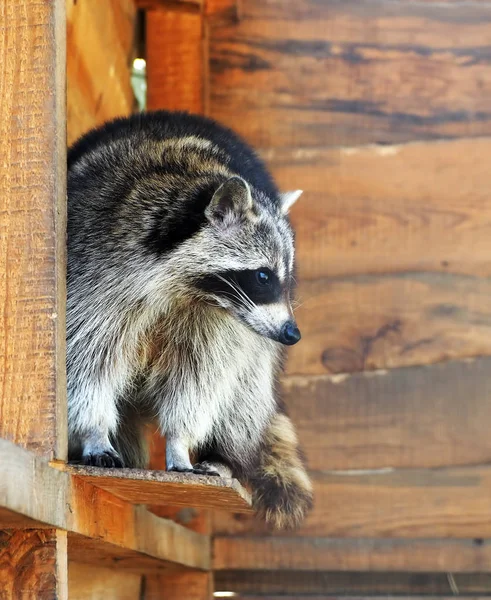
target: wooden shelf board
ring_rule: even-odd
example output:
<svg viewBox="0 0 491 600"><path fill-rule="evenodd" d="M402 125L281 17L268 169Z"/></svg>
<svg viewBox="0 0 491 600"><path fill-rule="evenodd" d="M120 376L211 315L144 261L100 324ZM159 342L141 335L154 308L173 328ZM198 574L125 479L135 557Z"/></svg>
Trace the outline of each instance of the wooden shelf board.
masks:
<svg viewBox="0 0 491 600"><path fill-rule="evenodd" d="M218 477L160 471L133 469L106 469L94 467L71 466L66 470L74 476L111 493L118 497L134 504L143 504L185 506L197 508L210 508L236 512L251 512L251 502L249 493L243 488L237 480Z"/></svg>
<svg viewBox="0 0 491 600"><path fill-rule="evenodd" d="M46 461L4 439L0 439L0 529L55 528L68 531L70 557L83 562L125 567L132 562L146 569L173 568L185 568L205 571L210 568L210 537L190 530L172 521L158 517L147 510L94 485L82 477L74 476L69 472L52 467ZM161 488L166 484L158 483Z"/></svg>

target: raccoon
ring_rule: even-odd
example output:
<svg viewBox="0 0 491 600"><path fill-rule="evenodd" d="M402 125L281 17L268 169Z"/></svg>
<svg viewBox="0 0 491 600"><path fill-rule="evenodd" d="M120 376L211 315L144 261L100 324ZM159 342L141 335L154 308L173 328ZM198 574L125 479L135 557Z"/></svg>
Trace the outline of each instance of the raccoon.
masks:
<svg viewBox="0 0 491 600"><path fill-rule="evenodd" d="M251 487L254 509L277 528L299 524L312 504L312 491L292 424L276 396L275 384L282 367L284 346L295 344L301 337L292 313L291 298L294 285L294 239L287 212L301 191L280 194L271 176L253 150L233 132L205 117L160 111L115 120L83 136L68 152L68 259L67 354L69 436L69 460L102 467L142 467L146 466L145 424L155 420L166 439L166 469L175 471L236 477Z"/></svg>

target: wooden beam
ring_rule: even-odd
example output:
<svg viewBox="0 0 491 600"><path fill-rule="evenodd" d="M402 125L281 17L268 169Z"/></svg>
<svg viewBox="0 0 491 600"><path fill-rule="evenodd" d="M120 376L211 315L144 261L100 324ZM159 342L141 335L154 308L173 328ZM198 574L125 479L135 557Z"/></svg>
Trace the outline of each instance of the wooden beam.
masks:
<svg viewBox="0 0 491 600"><path fill-rule="evenodd" d="M0 392L0 436L47 458L65 459L67 449L65 351L65 297L66 160L65 109L65 62L66 49L65 0L38 2L31 0L7 0L0 3L0 147L0 219L2 231L0 238ZM43 531L3 531L0 547L0 595L4 600L50 598L67 599L67 533L51 528ZM9 472L13 477L7 485L23 487L22 474ZM0 476L0 497L5 485Z"/></svg>
<svg viewBox="0 0 491 600"><path fill-rule="evenodd" d="M203 6L204 0L136 0L136 5L139 9L146 10L153 10L157 9L166 10L171 10L179 12L190 12L201 11Z"/></svg>
<svg viewBox="0 0 491 600"><path fill-rule="evenodd" d="M477 466L473 467L430 469L388 469L361 471L331 471L311 473L314 487L314 509L296 533L300 536L363 538L367 537L392 538L491 538L491 466ZM266 527L259 521L221 513L214 518L214 530L216 534L266 533ZM278 535L288 536L287 531Z"/></svg>
<svg viewBox="0 0 491 600"><path fill-rule="evenodd" d="M77 600L141 600L141 581L142 577L138 574L117 570L105 568L93 565L82 564L70 561L68 569L68 585L70 593L70 598Z"/></svg>
<svg viewBox="0 0 491 600"><path fill-rule="evenodd" d="M377 0L366 3L355 0L312 2L308 0L289 2L243 1L242 6L243 17L237 25L216 28L211 37L211 115L240 132L258 147L352 146L374 142L397 143L411 140L490 135L491 131L491 114L487 101L491 91L490 66L485 58L490 38L491 7L489 2L393 2L389 0Z"/></svg>
<svg viewBox="0 0 491 600"><path fill-rule="evenodd" d="M9 1L0 3L0 60L2 67L0 78L0 150L0 218L3 226L0 241L0 340L0 361L3 366L0 376L0 436L50 458L66 458L65 306L66 149L65 126L65 0L41 3L30 0Z"/></svg>
<svg viewBox="0 0 491 600"><path fill-rule="evenodd" d="M458 591L458 596L475 595L489 596L491 592L491 574L448 574L444 573L434 574L429 573L425 574L376 573L300 572L293 571L287 572L222 571L216 574L216 590L235 592L238 597L242 598L275 595L298 598L304 595L310 596L320 595L324 598L335 597L345 597L382 596L389 598L404 596L439 596L450 597Z"/></svg>
<svg viewBox="0 0 491 600"><path fill-rule="evenodd" d="M419 572L466 573L491 572L491 543L487 540L478 539L472 540L430 540L366 539L301 538L297 537L280 538L276 537L218 536L213 541L213 568L217 571L229 570L244 571L298 571L405 572L414 573Z"/></svg>
<svg viewBox="0 0 491 600"><path fill-rule="evenodd" d="M220 508L237 512L251 513L250 496L236 480L210 476L200 476L170 472L133 469L103 469L95 467L71 467L70 472L77 478L110 492L116 496L134 504L172 504L176 506L193 506L211 508Z"/></svg>
<svg viewBox="0 0 491 600"><path fill-rule="evenodd" d="M144 600L210 600L213 596L213 577L211 573L193 573L189 574L174 572L166 572L165 574L146 578Z"/></svg>
<svg viewBox="0 0 491 600"><path fill-rule="evenodd" d="M460 361L451 361L435 365L329 376L307 377L286 377L282 383L282 394L297 430L310 468L316 470L447 467L461 465L488 464L491 460L491 441L487 425L491 420L491 404L487 401L491 393L489 375L491 368L491 358L479 358Z"/></svg>
<svg viewBox="0 0 491 600"><path fill-rule="evenodd" d="M105 566L135 566L135 568L155 570L164 566L175 565L195 569L208 570L210 563L210 545L208 537L186 529L169 520L160 519L140 506L135 506L77 477L51 467L46 462L18 447L0 438L0 526L4 528L27 528L38 527L63 529L69 532L70 556L80 562L90 562Z"/></svg>
<svg viewBox="0 0 491 600"><path fill-rule="evenodd" d="M5 600L35 600L53 598L63 600L68 598L67 579L67 536L66 532L54 529L45 529L41 530L30 529L26 530L0 530L0 599Z"/></svg>
<svg viewBox="0 0 491 600"><path fill-rule="evenodd" d="M205 66L204 62L206 40L204 33L203 14L199 11L170 10L154 10L146 12L147 72L147 107L151 110L159 109L184 110L201 114L205 105Z"/></svg>

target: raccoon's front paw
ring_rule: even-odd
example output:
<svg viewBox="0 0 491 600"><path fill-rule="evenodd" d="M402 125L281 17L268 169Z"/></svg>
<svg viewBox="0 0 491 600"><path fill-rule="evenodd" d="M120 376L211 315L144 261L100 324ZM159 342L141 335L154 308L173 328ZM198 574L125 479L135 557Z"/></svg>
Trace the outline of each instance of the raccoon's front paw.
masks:
<svg viewBox="0 0 491 600"><path fill-rule="evenodd" d="M194 464L192 472L195 474L211 476L216 476L221 477L220 473L216 470L213 464L205 462Z"/></svg>
<svg viewBox="0 0 491 600"><path fill-rule="evenodd" d="M92 466L107 468L123 468L124 464L122 459L115 450L110 449L99 452L94 452L82 455L82 464Z"/></svg>

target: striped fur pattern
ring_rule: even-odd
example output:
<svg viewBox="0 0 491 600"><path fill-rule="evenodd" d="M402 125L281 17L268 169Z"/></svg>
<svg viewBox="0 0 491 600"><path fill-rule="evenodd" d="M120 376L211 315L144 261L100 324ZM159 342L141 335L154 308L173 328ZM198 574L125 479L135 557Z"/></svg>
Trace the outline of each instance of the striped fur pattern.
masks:
<svg viewBox="0 0 491 600"><path fill-rule="evenodd" d="M86 135L70 149L68 159L68 262L67 353L70 459L105 467L143 467L147 462L143 431L146 422L156 421L166 438L168 470L223 475L230 472L252 486L256 509L277 527L291 525L302 519L311 501L311 490L291 423L278 406L274 391L285 346L301 339L291 308L295 243L286 212L301 192L279 193L266 168L250 148L233 133L208 119L179 113L156 112L118 120ZM198 456L194 465L189 456Z"/></svg>

